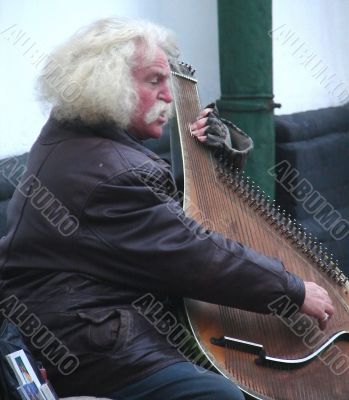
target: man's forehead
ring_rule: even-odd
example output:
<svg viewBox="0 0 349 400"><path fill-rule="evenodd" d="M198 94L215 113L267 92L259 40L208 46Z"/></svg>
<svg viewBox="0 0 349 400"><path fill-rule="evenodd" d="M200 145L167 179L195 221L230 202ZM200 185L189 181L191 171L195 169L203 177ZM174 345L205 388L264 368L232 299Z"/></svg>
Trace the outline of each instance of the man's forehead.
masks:
<svg viewBox="0 0 349 400"><path fill-rule="evenodd" d="M167 60L163 61L158 60L154 59L154 60L145 64L137 66L135 69L135 72L138 72L146 74L154 74L164 76L168 76L171 72L169 64Z"/></svg>
<svg viewBox="0 0 349 400"><path fill-rule="evenodd" d="M165 52L160 48L157 48L150 60L147 56L144 56L140 55L138 66L134 69L137 70L142 70L151 72L154 71L155 73L158 72L162 74L166 73L167 75L170 71L170 68L167 56Z"/></svg>

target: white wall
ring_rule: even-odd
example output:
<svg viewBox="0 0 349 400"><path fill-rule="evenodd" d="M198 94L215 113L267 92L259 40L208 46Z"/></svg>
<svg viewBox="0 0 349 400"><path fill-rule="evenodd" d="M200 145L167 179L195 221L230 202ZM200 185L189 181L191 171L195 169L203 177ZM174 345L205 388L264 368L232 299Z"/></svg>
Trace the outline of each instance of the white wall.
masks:
<svg viewBox="0 0 349 400"><path fill-rule="evenodd" d="M205 104L220 97L219 78L217 12L216 0L44 0L0 0L0 108L1 112L0 123L0 159L7 156L19 154L30 149L46 118L41 112L34 98L33 86L35 77L39 69L40 55L47 53L57 44L64 40L79 28L98 18L115 15L143 18L165 25L175 31L182 51L182 59L197 68L202 102Z"/></svg>
<svg viewBox="0 0 349 400"><path fill-rule="evenodd" d="M0 134L0 158L21 153L28 150L40 131L45 119L34 100L33 85L38 69L35 65L40 58L81 26L101 17L116 15L146 18L169 27L176 32L184 61L193 64L197 69L202 102L205 104L220 97L217 16L217 0L0 0ZM349 23L349 0L273 0L274 86L275 100L284 106L276 113L289 113L340 104L349 100Z"/></svg>
<svg viewBox="0 0 349 400"><path fill-rule="evenodd" d="M288 114L294 112L342 104L349 101L349 0L273 0L273 7L274 84L275 101L282 103L282 108L275 111L280 114Z"/></svg>

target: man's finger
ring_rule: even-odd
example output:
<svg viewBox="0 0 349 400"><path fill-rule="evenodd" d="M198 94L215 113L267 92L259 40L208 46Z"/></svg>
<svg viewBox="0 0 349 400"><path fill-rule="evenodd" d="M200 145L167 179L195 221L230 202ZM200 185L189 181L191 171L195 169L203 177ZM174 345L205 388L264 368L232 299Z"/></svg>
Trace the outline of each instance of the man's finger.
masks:
<svg viewBox="0 0 349 400"><path fill-rule="evenodd" d="M328 322L330 320L326 319L327 320L323 319L319 319L318 321L319 323L319 327L321 330L325 330L327 328Z"/></svg>
<svg viewBox="0 0 349 400"><path fill-rule="evenodd" d="M203 136L197 137L197 139L201 142L205 142L207 140L207 136L205 135Z"/></svg>
<svg viewBox="0 0 349 400"><path fill-rule="evenodd" d="M330 303L326 304L324 313L323 314L318 320L320 329L322 330L326 329L327 325L329 324L330 320L334 313L334 307L332 306L332 302L328 302Z"/></svg>
<svg viewBox="0 0 349 400"><path fill-rule="evenodd" d="M333 306L331 301L330 303L326 305L325 311L329 316L331 318L335 311L334 307Z"/></svg>
<svg viewBox="0 0 349 400"><path fill-rule="evenodd" d="M190 127L191 131L194 131L199 130L199 129L204 127L205 126L208 119L206 116L206 118L204 117L191 124Z"/></svg>
<svg viewBox="0 0 349 400"><path fill-rule="evenodd" d="M191 132L192 136L197 137L197 138L201 137L205 135L205 131L207 130L208 126L203 126L205 127L196 130L192 130Z"/></svg>
<svg viewBox="0 0 349 400"><path fill-rule="evenodd" d="M213 109L211 108L206 108L204 109L200 112L198 117L197 120L201 118L206 117L209 113L213 111Z"/></svg>
<svg viewBox="0 0 349 400"><path fill-rule="evenodd" d="M326 311L322 317L323 318L318 319L319 323L319 326L321 330L327 329L326 328L330 320L331 316L332 315L327 312Z"/></svg>

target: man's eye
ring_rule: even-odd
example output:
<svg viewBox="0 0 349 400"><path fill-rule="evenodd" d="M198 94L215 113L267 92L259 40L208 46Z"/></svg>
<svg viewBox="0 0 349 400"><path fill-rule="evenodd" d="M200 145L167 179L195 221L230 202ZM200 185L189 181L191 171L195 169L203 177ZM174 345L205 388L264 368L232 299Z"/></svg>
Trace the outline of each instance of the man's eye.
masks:
<svg viewBox="0 0 349 400"><path fill-rule="evenodd" d="M157 79L153 79L148 82L152 85L157 85L159 82L159 80Z"/></svg>

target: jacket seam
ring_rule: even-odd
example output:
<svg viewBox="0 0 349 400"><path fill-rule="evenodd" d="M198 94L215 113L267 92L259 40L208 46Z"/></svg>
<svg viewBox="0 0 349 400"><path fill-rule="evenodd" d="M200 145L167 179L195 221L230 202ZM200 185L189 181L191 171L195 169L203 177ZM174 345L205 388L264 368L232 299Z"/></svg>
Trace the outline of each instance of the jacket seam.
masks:
<svg viewBox="0 0 349 400"><path fill-rule="evenodd" d="M3 265L0 266L0 272L5 268L9 258L14 238L15 238L17 230L18 230L22 220L24 211L27 206L29 198L27 196L24 201L21 209L19 218L15 228L15 230L7 249L6 256ZM54 147L49 151L34 175L34 174L29 175L29 176L33 175L37 177L47 160L47 159L55 149L56 146L52 146ZM29 158L26 164L27 165L29 161ZM17 190L17 186L16 189L14 190Z"/></svg>
<svg viewBox="0 0 349 400"><path fill-rule="evenodd" d="M216 247L216 249L213 256L211 260L213 259L216 254L217 250L223 251L230 255L231 255L237 259L241 260L246 262L247 261L254 265L255 266L262 269L267 272L272 274L277 277L282 279L284 288L287 289L288 285L287 283L288 281L286 276L280 272L280 273L277 272L269 268L267 268L263 265L258 264L252 260L251 260L247 257L243 257L235 254L232 250L224 248L214 240L212 238L208 237L208 238ZM283 264L280 259L275 258L275 261L279 262L283 267ZM264 256L270 258L272 257L266 256ZM284 271L286 271L285 269L284 267Z"/></svg>
<svg viewBox="0 0 349 400"><path fill-rule="evenodd" d="M90 191L87 195L85 201L81 207L79 216L79 220L82 220L82 216L83 212L86 208L86 206L97 189L104 183L106 183L116 178L121 176L126 173L137 169L137 167L133 166L130 162L122 153L117 147L115 142L113 140L109 139L111 143L113 146L114 150L123 160L127 165L127 167L125 167L121 170L111 175L109 175L102 180L99 180ZM128 147L135 149L129 146L127 146L127 147Z"/></svg>

